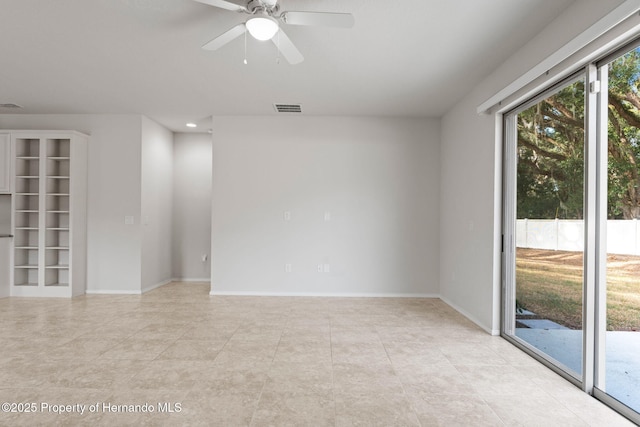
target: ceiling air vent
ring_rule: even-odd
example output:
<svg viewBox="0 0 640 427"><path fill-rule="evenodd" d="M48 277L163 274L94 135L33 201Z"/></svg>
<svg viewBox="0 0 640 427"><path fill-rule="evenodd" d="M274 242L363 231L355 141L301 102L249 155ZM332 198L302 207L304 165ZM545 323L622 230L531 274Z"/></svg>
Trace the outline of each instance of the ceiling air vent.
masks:
<svg viewBox="0 0 640 427"><path fill-rule="evenodd" d="M274 106L275 110L279 113L300 113L302 112L301 108L301 104L277 104L277 102Z"/></svg>
<svg viewBox="0 0 640 427"><path fill-rule="evenodd" d="M16 104L10 103L0 103L0 108L5 108L18 109L22 108L22 107Z"/></svg>

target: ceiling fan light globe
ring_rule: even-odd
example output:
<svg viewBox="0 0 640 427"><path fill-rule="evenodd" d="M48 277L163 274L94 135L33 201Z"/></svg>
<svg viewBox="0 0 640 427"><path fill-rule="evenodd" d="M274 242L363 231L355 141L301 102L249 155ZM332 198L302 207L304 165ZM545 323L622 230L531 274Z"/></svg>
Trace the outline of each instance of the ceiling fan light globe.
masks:
<svg viewBox="0 0 640 427"><path fill-rule="evenodd" d="M278 24L273 18L260 16L262 17L254 17L250 19L246 22L246 27L248 31L255 39L259 40L264 41L272 39L277 32L279 28Z"/></svg>

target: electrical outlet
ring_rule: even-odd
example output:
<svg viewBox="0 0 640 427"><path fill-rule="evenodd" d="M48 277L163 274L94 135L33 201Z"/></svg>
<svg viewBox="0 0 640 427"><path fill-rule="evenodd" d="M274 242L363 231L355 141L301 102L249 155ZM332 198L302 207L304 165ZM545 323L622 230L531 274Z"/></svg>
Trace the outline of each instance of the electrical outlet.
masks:
<svg viewBox="0 0 640 427"><path fill-rule="evenodd" d="M324 221L327 222L331 220L331 212L327 211L324 214Z"/></svg>
<svg viewBox="0 0 640 427"><path fill-rule="evenodd" d="M290 221L291 219L291 212L289 211L285 211L283 217L284 217L284 221Z"/></svg>
<svg viewBox="0 0 640 427"><path fill-rule="evenodd" d="M285 272L287 273L291 273L292 271L292 265L290 263L286 263L288 264L285 264Z"/></svg>

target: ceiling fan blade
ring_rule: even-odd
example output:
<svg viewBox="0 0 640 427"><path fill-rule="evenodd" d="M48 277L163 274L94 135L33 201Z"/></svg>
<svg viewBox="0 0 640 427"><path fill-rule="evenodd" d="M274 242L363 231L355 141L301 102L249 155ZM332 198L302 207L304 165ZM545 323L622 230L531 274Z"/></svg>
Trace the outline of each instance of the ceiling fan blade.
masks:
<svg viewBox="0 0 640 427"><path fill-rule="evenodd" d="M279 29L278 33L271 39L278 48L282 54L292 66L293 65L303 62L304 58L303 56L282 29Z"/></svg>
<svg viewBox="0 0 640 427"><path fill-rule="evenodd" d="M281 18L286 24L295 25L320 26L342 28L350 28L354 26L354 18L352 14L348 13L336 13L314 12L305 12L287 11L282 14Z"/></svg>
<svg viewBox="0 0 640 427"><path fill-rule="evenodd" d="M205 4L216 7L232 11L241 12L245 12L248 10L244 7L231 2L223 0L193 0L200 3Z"/></svg>
<svg viewBox="0 0 640 427"><path fill-rule="evenodd" d="M228 43L239 36L245 33L246 27L244 23L235 26L229 30L217 37L206 43L202 47L202 49L209 50L216 50Z"/></svg>

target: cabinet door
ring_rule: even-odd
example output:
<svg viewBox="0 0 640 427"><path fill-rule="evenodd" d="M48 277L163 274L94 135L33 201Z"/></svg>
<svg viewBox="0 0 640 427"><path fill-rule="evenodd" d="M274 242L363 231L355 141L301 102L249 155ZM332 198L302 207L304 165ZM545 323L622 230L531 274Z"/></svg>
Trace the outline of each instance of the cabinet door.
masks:
<svg viewBox="0 0 640 427"><path fill-rule="evenodd" d="M11 151L10 138L8 134L0 134L0 193L10 193L11 191L10 185L11 181L11 165L12 161L11 156Z"/></svg>

